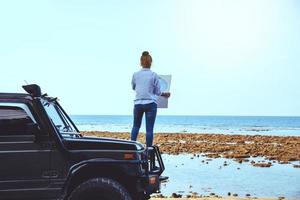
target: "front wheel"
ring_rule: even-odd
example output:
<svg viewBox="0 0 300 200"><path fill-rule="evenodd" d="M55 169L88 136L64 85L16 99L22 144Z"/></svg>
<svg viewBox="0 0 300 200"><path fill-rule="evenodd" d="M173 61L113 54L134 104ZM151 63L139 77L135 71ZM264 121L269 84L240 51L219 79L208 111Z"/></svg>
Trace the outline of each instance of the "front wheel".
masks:
<svg viewBox="0 0 300 200"><path fill-rule="evenodd" d="M84 182L74 189L72 193L70 195L68 199L69 200L132 200L132 199L127 190L121 185L117 182L111 179L107 178L95 178Z"/></svg>

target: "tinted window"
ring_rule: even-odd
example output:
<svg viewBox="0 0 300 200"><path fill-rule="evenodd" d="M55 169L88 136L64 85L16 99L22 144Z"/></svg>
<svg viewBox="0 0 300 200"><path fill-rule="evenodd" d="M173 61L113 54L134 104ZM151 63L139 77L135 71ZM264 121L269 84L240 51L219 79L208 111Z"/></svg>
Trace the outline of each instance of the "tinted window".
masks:
<svg viewBox="0 0 300 200"><path fill-rule="evenodd" d="M18 107L4 106L0 106L0 135L26 135L31 134L29 130L31 125L34 123L32 120L23 109Z"/></svg>

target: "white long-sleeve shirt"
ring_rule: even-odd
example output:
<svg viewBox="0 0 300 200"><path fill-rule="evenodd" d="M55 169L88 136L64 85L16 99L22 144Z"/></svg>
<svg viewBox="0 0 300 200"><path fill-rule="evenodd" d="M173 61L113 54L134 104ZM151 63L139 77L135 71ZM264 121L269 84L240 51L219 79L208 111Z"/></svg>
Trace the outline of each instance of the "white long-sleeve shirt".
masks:
<svg viewBox="0 0 300 200"><path fill-rule="evenodd" d="M132 83L132 89L136 91L136 96L134 102L136 104L142 104L157 103L157 96L160 96L162 92L161 93L160 87L159 76L154 72L149 69L145 68L142 68L142 69L134 73L133 75L131 85Z"/></svg>

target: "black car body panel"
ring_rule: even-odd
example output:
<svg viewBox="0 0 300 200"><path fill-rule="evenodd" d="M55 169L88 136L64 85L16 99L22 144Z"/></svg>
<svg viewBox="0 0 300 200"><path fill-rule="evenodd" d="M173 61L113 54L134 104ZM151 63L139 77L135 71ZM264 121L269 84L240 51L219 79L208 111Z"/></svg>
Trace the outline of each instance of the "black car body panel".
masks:
<svg viewBox="0 0 300 200"><path fill-rule="evenodd" d="M137 143L124 140L120 140L109 138L111 139L105 138L84 137L83 137L79 139L67 139L63 141L65 146L69 150L100 150L98 149L105 150L119 150L134 151L143 149L143 147Z"/></svg>
<svg viewBox="0 0 300 200"><path fill-rule="evenodd" d="M117 181L121 184L129 191L132 196L142 193L146 199L150 194L159 190L159 178L164 169L158 148L145 148L141 143L131 141L109 138L83 137L79 132L75 125L59 104L56 98L49 97L30 90L30 94L6 93L0 93L0 199L67 199L69 194L77 186L84 181L94 177L108 177ZM157 177L155 184L149 182L150 177ZM150 149L154 152L149 156ZM155 161L159 164L155 166ZM53 117L50 112L54 113Z"/></svg>

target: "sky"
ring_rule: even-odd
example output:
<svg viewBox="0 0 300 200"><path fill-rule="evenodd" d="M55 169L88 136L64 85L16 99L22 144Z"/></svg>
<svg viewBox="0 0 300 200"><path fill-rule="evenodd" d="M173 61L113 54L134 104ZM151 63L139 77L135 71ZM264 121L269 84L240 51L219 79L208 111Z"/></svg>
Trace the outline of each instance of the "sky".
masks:
<svg viewBox="0 0 300 200"><path fill-rule="evenodd" d="M139 60L142 51L148 50L153 58L152 70L160 74L172 74L171 95L168 109L160 109L158 113L162 115L238 115L271 116L300 116L300 1L294 0L154 0L109 0L105 1L91 0L20 0L0 1L0 92L23 92L21 86L26 82L40 84L42 91L59 98L61 103L69 114L89 114L128 115L132 113L134 93L130 85L132 73L140 69Z"/></svg>

